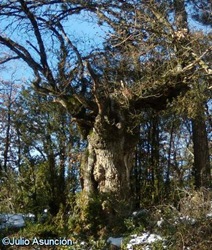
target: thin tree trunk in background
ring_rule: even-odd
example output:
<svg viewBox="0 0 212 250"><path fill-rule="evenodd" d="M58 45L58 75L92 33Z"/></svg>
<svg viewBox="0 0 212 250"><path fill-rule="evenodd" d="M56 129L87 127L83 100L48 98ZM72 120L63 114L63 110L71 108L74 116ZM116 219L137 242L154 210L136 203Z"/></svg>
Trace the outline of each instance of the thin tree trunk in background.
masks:
<svg viewBox="0 0 212 250"><path fill-rule="evenodd" d="M152 149L151 156L151 161L152 167L154 174L153 182L154 192L154 199L158 200L160 192L160 188L162 184L163 180L159 162L160 155L159 154L159 120L157 114L154 114L152 120L152 127L151 138L152 136L151 145Z"/></svg>
<svg viewBox="0 0 212 250"><path fill-rule="evenodd" d="M48 158L49 176L49 183L51 196L49 200L49 208L51 215L55 216L58 212L59 210L59 206L58 197L59 199L57 192L57 185L56 180L57 182L56 169L56 165L54 156L53 152L50 152L49 156L48 154Z"/></svg>
<svg viewBox="0 0 212 250"><path fill-rule="evenodd" d="M142 145L142 139L140 134L139 138L139 142L137 145L135 155L135 165L133 169L133 186L135 194L134 193L135 199L135 209L139 209L140 208L141 196L141 190L142 172L142 150L143 152ZM139 130L142 132L140 128Z"/></svg>
<svg viewBox="0 0 212 250"><path fill-rule="evenodd" d="M199 114L192 121L193 140L194 156L194 174L195 186L197 189L201 187L209 187L211 184L211 176L210 163L209 150L207 134L204 114L203 105L202 105L199 110Z"/></svg>
<svg viewBox="0 0 212 250"><path fill-rule="evenodd" d="M66 203L66 184L65 171L66 155L65 149L62 145L61 147L60 158L59 166L58 181L57 185L58 187L58 193L60 196L60 200L61 204L65 205Z"/></svg>
<svg viewBox="0 0 212 250"><path fill-rule="evenodd" d="M168 151L168 158L167 167L166 178L166 182L167 190L168 192L168 188L170 187L170 177L171 161L172 148L173 140L173 135L174 127L174 123L172 122L170 134L169 146Z"/></svg>
<svg viewBox="0 0 212 250"><path fill-rule="evenodd" d="M5 172L7 172L7 165L9 158L9 154L10 140L11 136L10 132L12 131L10 131L11 125L11 104L9 104L7 114L7 126L6 130L5 145L4 151L3 155L4 155L3 167Z"/></svg>
<svg viewBox="0 0 212 250"><path fill-rule="evenodd" d="M8 101L7 99L8 105L7 103L7 107L6 127L7 125L6 129L5 144L3 156L4 156L3 164L3 168L6 173L7 171L7 166L9 158L9 151L11 140L11 115L12 109L11 111L12 105L12 86L13 85L9 86Z"/></svg>

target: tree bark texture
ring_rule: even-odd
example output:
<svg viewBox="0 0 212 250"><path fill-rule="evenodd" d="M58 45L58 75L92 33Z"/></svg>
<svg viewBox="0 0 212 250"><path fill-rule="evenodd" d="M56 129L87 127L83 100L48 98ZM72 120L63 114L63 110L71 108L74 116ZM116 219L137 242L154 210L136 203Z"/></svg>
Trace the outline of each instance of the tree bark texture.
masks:
<svg viewBox="0 0 212 250"><path fill-rule="evenodd" d="M95 192L112 194L116 195L117 199L129 199L130 191L130 174L133 163L134 154L134 150L137 142L137 139L134 134L125 130L120 129L114 126L107 124L104 120L99 117L97 117L94 127L89 134L87 138L88 140L88 146L84 156L82 167L83 184L83 188L86 192L90 193Z"/></svg>
<svg viewBox="0 0 212 250"><path fill-rule="evenodd" d="M130 214L130 213L133 208L133 197L131 194L131 171L134 161L134 151L139 138L136 132L138 128L132 128L132 122L123 115L121 121L117 118L115 123L111 116L111 112L103 115L97 115L94 124L87 137L88 144L82 160L81 169L81 173L83 185L83 198L87 204L84 211L92 211L96 212L95 206L91 202L93 197L98 197L98 203L97 201L98 210L104 220L101 227L109 230L113 230L124 221L123 218ZM94 223L89 221L89 218L84 218L85 224ZM117 230L124 228L122 224ZM84 213L81 208L81 214L87 214L85 212Z"/></svg>
<svg viewBox="0 0 212 250"><path fill-rule="evenodd" d="M205 122L204 117L204 115L199 114L199 115L195 117L192 121L193 138L194 156L194 172L195 186L197 189L201 187L209 187L211 184L211 174L210 163L209 150L208 141ZM200 113L204 114L204 110Z"/></svg>

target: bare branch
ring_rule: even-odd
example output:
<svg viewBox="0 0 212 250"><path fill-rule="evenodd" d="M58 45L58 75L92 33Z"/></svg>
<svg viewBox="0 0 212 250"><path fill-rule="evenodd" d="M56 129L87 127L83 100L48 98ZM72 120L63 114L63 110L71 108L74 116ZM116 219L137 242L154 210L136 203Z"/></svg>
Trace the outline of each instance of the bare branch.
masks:
<svg viewBox="0 0 212 250"><path fill-rule="evenodd" d="M76 46L74 46L72 42L67 35L62 25L58 22L57 25L60 30L61 31L64 38L68 44L75 53L77 56L78 61L79 63L80 71L80 75L82 76L84 69L83 63L81 55L78 50Z"/></svg>
<svg viewBox="0 0 212 250"><path fill-rule="evenodd" d="M89 73L93 81L93 93L98 107L98 111L100 115L103 113L103 108L104 104L102 96L99 93L100 89L100 85L99 78L95 73L92 68L89 62L87 61L86 60L86 65Z"/></svg>
<svg viewBox="0 0 212 250"><path fill-rule="evenodd" d="M20 59L20 57L19 56L16 56L12 57L8 57L4 59L0 59L0 64L3 64L12 60Z"/></svg>
<svg viewBox="0 0 212 250"><path fill-rule="evenodd" d="M53 88L56 88L56 86L53 75L52 74L47 61L47 57L44 44L41 36L37 22L35 17L28 7L27 8L27 3L23 0L19 0L20 4L21 2L22 9L27 16L31 23L32 24L34 33L37 40L40 52L39 54L42 66L43 66L44 74Z"/></svg>
<svg viewBox="0 0 212 250"><path fill-rule="evenodd" d="M41 71L42 72L43 72L43 68L36 62L35 61L32 57L30 53L21 45L15 42L11 39L10 38L6 38L0 35L0 43L7 46L10 50L17 54L19 58L23 59L32 69Z"/></svg>

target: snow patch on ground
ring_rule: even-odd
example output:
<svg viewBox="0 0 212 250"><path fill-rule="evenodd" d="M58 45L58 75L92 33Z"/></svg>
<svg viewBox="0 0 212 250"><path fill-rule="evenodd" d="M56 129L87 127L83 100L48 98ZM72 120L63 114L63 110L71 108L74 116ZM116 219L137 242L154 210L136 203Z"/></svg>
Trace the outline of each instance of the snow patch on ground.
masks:
<svg viewBox="0 0 212 250"><path fill-rule="evenodd" d="M212 218L212 211L211 213L209 213L205 216L208 218Z"/></svg>
<svg viewBox="0 0 212 250"><path fill-rule="evenodd" d="M25 226L25 223L24 218L22 214L0 214L0 229L11 228L21 228Z"/></svg>
<svg viewBox="0 0 212 250"><path fill-rule="evenodd" d="M0 214L0 231L1 229L12 228L23 228L25 226L25 222L28 221L35 222L35 215L31 213L25 214L18 213L16 214L7 213L4 213Z"/></svg>
<svg viewBox="0 0 212 250"><path fill-rule="evenodd" d="M131 235L132 238L127 245L127 249L129 250L133 250L133 246L136 245L146 245L144 249L146 250L150 249L149 246L150 245L155 242L158 241L162 241L163 239L162 237L156 234L152 234L148 232L146 232L139 236L137 235Z"/></svg>
<svg viewBox="0 0 212 250"><path fill-rule="evenodd" d="M107 241L107 243L111 243L109 244L119 247L121 247L123 239L123 237L116 238L110 237L109 237Z"/></svg>
<svg viewBox="0 0 212 250"><path fill-rule="evenodd" d="M138 245L146 245L141 249L148 250L149 250L151 244L157 241L163 241L163 238L160 236L156 234L152 234L148 232L145 232L141 235L131 235L131 239L132 238L127 245L127 249L129 250L133 250L133 246ZM107 243L111 243L110 244L119 248L121 248L123 240L123 237L116 238L112 237L109 237L107 241Z"/></svg>

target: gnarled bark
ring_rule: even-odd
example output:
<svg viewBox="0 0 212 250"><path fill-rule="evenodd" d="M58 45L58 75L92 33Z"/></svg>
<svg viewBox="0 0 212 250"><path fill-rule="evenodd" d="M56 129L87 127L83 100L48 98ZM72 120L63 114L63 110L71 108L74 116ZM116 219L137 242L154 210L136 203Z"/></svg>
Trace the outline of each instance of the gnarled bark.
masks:
<svg viewBox="0 0 212 250"><path fill-rule="evenodd" d="M101 212L105 215L107 227L110 227L114 222L115 218L129 214L130 210L133 205L133 200L131 195L130 174L133 165L134 151L138 137L136 137L133 130L129 130L126 126L121 127L117 127L117 124L108 124L104 117L97 116L94 126L87 137L88 145L84 155L81 167L81 172L83 180L83 192L88 197L98 194L101 200ZM126 125L127 121L125 121ZM127 208L126 210L125 204Z"/></svg>

